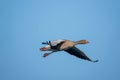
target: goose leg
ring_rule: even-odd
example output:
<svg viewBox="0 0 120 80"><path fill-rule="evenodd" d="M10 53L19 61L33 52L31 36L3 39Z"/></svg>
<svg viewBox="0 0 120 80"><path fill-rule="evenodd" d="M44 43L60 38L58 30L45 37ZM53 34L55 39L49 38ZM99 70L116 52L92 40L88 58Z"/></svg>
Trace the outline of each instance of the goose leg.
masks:
<svg viewBox="0 0 120 80"><path fill-rule="evenodd" d="M46 57L51 54L55 52L53 51L49 53L46 53L42 56L45 57Z"/></svg>

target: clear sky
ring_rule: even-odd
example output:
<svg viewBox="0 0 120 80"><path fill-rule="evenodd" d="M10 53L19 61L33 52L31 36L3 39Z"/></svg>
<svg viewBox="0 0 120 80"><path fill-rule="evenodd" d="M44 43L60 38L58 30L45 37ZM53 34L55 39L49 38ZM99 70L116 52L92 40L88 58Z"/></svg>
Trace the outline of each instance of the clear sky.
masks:
<svg viewBox="0 0 120 80"><path fill-rule="evenodd" d="M120 0L0 0L0 80L120 80L120 23ZM83 39L86 39L90 41L90 44L76 46L86 53L92 60L99 59L99 63L91 63L91 62L79 59L64 52L58 52L47 57L48 58L43 58L42 56L44 52L39 51L39 48L45 46L40 44L42 41L53 40L56 39L67 39L75 41Z"/></svg>

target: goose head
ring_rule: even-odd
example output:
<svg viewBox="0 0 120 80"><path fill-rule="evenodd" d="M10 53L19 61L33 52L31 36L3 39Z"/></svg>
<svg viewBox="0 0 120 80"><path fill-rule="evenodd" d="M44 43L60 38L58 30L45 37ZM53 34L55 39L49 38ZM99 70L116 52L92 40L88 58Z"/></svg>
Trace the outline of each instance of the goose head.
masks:
<svg viewBox="0 0 120 80"><path fill-rule="evenodd" d="M81 40L81 43L86 44L90 43L89 42L88 40Z"/></svg>
<svg viewBox="0 0 120 80"><path fill-rule="evenodd" d="M90 42L87 40L79 40L81 41L77 41L74 43L79 44L88 44Z"/></svg>

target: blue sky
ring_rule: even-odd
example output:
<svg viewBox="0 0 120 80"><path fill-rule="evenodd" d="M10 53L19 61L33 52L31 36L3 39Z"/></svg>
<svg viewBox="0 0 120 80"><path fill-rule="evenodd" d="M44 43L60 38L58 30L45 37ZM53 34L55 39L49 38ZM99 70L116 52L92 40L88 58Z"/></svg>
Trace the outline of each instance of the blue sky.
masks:
<svg viewBox="0 0 120 80"><path fill-rule="evenodd" d="M119 80L120 78L119 73L120 75L120 41L120 35L119 37L120 31L120 0L0 0L0 37L1 35L0 44L0 49L1 47L0 54L0 80ZM39 48L45 46L40 44L42 41L53 40L56 39L67 39L75 41L83 39L86 39L90 41L90 44L76 46L86 53L92 60L99 59L99 63L91 63L91 62L79 59L64 52L58 52L47 57L48 58L43 58L42 56L44 52L39 51Z"/></svg>

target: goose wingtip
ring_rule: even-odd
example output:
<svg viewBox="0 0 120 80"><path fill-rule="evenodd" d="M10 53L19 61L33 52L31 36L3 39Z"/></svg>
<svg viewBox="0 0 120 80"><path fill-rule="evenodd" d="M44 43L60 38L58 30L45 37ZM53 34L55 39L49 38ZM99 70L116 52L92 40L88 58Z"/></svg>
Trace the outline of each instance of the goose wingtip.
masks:
<svg viewBox="0 0 120 80"><path fill-rule="evenodd" d="M96 61L91 61L95 63L99 61L100 60L94 60Z"/></svg>

